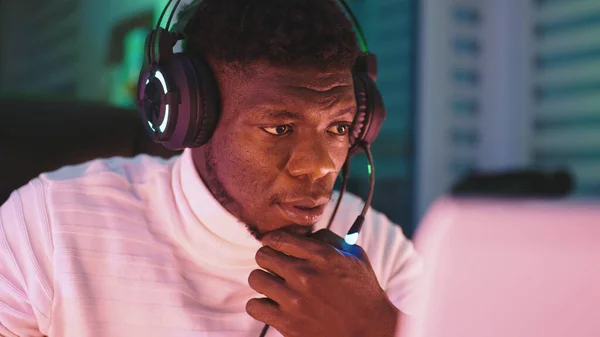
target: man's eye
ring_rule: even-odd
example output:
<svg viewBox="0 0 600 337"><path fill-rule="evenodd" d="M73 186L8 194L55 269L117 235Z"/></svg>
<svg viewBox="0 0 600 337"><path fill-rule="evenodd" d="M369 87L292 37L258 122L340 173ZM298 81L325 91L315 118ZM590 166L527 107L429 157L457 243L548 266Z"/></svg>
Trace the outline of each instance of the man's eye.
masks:
<svg viewBox="0 0 600 337"><path fill-rule="evenodd" d="M275 136L282 136L287 134L292 131L291 130L291 126L289 125L278 125L280 126L268 127L264 127L263 130L268 133Z"/></svg>
<svg viewBox="0 0 600 337"><path fill-rule="evenodd" d="M342 136L347 134L348 133L349 125L345 124L339 124L332 126L329 130L329 132L333 133L333 134Z"/></svg>

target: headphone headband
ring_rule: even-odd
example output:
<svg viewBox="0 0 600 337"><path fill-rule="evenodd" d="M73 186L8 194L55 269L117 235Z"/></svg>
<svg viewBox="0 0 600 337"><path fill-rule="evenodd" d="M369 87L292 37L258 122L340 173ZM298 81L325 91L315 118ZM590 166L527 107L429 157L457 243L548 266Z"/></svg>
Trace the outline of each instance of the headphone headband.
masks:
<svg viewBox="0 0 600 337"><path fill-rule="evenodd" d="M185 37L185 31L187 26L197 9L201 4L203 0L195 0L190 4L181 18L180 17L171 29L170 23L182 0L177 0L171 12L166 26L164 29L169 32L176 34L178 40L179 40ZM356 32L360 48L363 53L368 53L368 45L364 34L359 22L350 7L345 0L335 0L346 13ZM155 30L160 30L160 24L168 8L173 0L168 0L158 20Z"/></svg>
<svg viewBox="0 0 600 337"><path fill-rule="evenodd" d="M173 0L168 1L158 20L155 30L158 34L155 41L158 40L159 45L152 44L152 52L157 54L152 61L158 62L162 54L162 59L169 58L172 53L172 48L176 42L186 37L186 29L190 21L202 3L202 0L195 0L188 6L183 14L171 28L170 24L182 0L177 0L169 15L166 27L161 29L160 24L168 8ZM363 57L358 59L353 70L357 72L362 72L367 73L372 80L376 80L378 72L377 60L375 55L369 52L366 38L358 20L348 4L345 0L335 0L341 8L345 11L355 30L361 51Z"/></svg>
<svg viewBox="0 0 600 337"><path fill-rule="evenodd" d="M360 25L358 21L353 12L345 0L338 0L338 4L345 10L351 21L355 29L358 39L360 48L363 53L369 53L366 38Z"/></svg>

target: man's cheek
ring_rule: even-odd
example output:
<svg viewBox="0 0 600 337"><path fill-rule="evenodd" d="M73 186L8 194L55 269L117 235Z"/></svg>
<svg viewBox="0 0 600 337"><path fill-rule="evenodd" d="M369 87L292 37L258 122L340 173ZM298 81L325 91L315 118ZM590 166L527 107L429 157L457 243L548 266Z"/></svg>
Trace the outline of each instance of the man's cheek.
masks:
<svg viewBox="0 0 600 337"><path fill-rule="evenodd" d="M340 171L344 163L348 157L348 149L344 147L336 147L336 148L330 151L330 156L335 164L335 166L338 172Z"/></svg>

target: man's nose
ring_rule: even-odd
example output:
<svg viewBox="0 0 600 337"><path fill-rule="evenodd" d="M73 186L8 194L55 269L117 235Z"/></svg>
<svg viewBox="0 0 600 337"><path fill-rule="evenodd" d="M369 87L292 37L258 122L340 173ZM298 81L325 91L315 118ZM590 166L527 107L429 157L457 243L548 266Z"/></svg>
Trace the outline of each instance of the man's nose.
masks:
<svg viewBox="0 0 600 337"><path fill-rule="evenodd" d="M314 136L311 140L303 141L295 148L289 160L286 165L287 170L291 176L301 178L307 177L311 181L315 181L328 175L329 173L336 172L336 167L331 155L327 140Z"/></svg>

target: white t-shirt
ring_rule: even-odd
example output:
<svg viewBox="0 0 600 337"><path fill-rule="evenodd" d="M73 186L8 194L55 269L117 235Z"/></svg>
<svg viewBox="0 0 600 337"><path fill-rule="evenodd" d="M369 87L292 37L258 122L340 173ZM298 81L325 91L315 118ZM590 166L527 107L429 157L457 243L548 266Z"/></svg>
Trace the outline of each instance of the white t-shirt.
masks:
<svg viewBox="0 0 600 337"><path fill-rule="evenodd" d="M258 337L264 324L251 318L244 310L249 298L262 297L249 287L247 279L251 271L258 268L253 257L261 245L240 222L216 201L201 180L193 164L190 151L186 150L181 156L168 160L142 155L132 158L117 158L98 160L44 174L14 192L0 210L0 336L121 337L198 337L202 336ZM383 215L370 210L358 242L367 252L380 283L396 306L406 313L411 314L411 290L421 271L420 260L399 227L393 224ZM349 194L345 197L331 230L343 236L362 208L362 200ZM324 228L333 209L332 202L316 228ZM272 327L266 336L281 336Z"/></svg>

